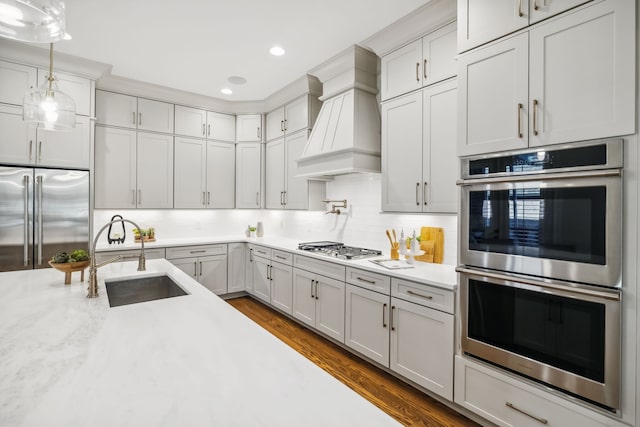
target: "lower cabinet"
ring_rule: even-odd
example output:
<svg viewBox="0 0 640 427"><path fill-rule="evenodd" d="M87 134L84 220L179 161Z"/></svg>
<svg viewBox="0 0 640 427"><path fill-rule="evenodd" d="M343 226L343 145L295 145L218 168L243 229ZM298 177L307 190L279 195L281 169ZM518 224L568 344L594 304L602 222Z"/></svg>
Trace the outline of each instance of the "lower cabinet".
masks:
<svg viewBox="0 0 640 427"><path fill-rule="evenodd" d="M166 256L169 261L177 267L192 277L208 289L217 294L223 294L227 293L227 244L221 245L213 245L171 248L167 248L166 252Z"/></svg>
<svg viewBox="0 0 640 427"><path fill-rule="evenodd" d="M269 270L269 276L271 291L271 305L288 314L292 314L292 288L293 268L289 265L272 261Z"/></svg>
<svg viewBox="0 0 640 427"><path fill-rule="evenodd" d="M253 253L254 245L249 243L245 245L245 291L253 296L254 293L254 262Z"/></svg>
<svg viewBox="0 0 640 427"><path fill-rule="evenodd" d="M270 304L270 300L271 290L269 274L270 260L256 255L255 248L253 252L252 270L253 274L253 294L258 298L269 304Z"/></svg>
<svg viewBox="0 0 640 427"><path fill-rule="evenodd" d="M246 245L245 243L229 243L228 246L227 270L228 274L227 289L228 293L243 291L246 289L245 267Z"/></svg>

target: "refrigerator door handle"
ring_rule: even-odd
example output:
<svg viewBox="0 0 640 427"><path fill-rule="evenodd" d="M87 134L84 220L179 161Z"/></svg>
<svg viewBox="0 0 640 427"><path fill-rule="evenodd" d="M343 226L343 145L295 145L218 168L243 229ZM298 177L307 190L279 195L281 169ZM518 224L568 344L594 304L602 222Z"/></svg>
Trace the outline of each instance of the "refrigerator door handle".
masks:
<svg viewBox="0 0 640 427"><path fill-rule="evenodd" d="M37 233L38 256L38 265L42 264L42 255L43 233L43 224L42 211L43 189L42 176L40 175L36 177L36 184L37 206L37 227L38 235Z"/></svg>
<svg viewBox="0 0 640 427"><path fill-rule="evenodd" d="M30 179L29 175L24 175L23 178L24 189L23 193L24 211L24 265L25 267L29 265L29 226L29 191Z"/></svg>

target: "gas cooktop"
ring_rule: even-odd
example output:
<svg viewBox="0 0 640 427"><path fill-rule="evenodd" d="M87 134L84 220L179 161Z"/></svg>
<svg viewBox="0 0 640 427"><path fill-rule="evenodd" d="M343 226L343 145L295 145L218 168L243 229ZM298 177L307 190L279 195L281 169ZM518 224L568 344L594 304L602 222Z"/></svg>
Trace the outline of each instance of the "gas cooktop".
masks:
<svg viewBox="0 0 640 427"><path fill-rule="evenodd" d="M359 259L378 256L383 253L379 250L369 249L349 246L345 246L343 243L330 241L321 241L317 242L311 242L301 243L298 245L298 249L312 252L347 260Z"/></svg>

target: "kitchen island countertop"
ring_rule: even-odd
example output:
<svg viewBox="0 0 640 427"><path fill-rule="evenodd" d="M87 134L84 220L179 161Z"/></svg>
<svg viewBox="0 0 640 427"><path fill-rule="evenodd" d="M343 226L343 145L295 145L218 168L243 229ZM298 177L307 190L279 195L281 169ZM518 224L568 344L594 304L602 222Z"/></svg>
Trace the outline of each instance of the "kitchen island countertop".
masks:
<svg viewBox="0 0 640 427"><path fill-rule="evenodd" d="M397 425L394 420L267 332L165 260L148 260L146 272L136 272L137 262L113 263L98 270L100 297L86 299L86 285L75 275L71 285L64 286L64 275L52 269L0 273L0 409L0 425L129 426L265 426L322 425L378 426ZM170 275L190 295L110 308L104 285L105 278L151 275L164 273Z"/></svg>

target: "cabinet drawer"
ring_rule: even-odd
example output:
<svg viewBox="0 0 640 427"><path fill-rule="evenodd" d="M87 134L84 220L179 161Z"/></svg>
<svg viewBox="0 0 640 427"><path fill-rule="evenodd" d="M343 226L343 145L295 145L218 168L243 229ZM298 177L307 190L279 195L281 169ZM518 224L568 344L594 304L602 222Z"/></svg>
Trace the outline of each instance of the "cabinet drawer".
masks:
<svg viewBox="0 0 640 427"><path fill-rule="evenodd" d="M544 392L494 370L456 355L455 390L455 402L496 424L501 426L538 427L544 424L551 426L579 426L584 427L607 426L623 426L623 424L553 395Z"/></svg>
<svg viewBox="0 0 640 427"><path fill-rule="evenodd" d="M273 249L271 252L271 258L274 262L275 261L289 265L293 265L293 254L288 252Z"/></svg>
<svg viewBox="0 0 640 427"><path fill-rule="evenodd" d="M391 295L398 298L421 305L443 311L447 313L454 314L454 293L450 291L433 287L426 285L401 279L391 278Z"/></svg>
<svg viewBox="0 0 640 427"><path fill-rule="evenodd" d="M223 255L227 253L227 244L222 244L220 245L210 245L194 246L170 248L166 248L166 258L171 259L193 257L198 257L216 255Z"/></svg>
<svg viewBox="0 0 640 427"><path fill-rule="evenodd" d="M339 264L298 255L294 255L294 266L301 269L327 277L342 281L345 281L345 267Z"/></svg>
<svg viewBox="0 0 640 427"><path fill-rule="evenodd" d="M107 260L119 255L123 258L119 261L126 261L137 260L141 251L133 248L132 250L124 250L110 251L100 252L96 253L96 263L100 263ZM154 248L152 249L145 249L145 260L156 259L160 259L165 258L165 248Z"/></svg>
<svg viewBox="0 0 640 427"><path fill-rule="evenodd" d="M346 282L355 285L369 289L389 295L390 293L390 277L383 275L348 267L346 273Z"/></svg>
<svg viewBox="0 0 640 427"><path fill-rule="evenodd" d="M271 259L271 255L272 251L271 248L266 247L257 245L255 245L253 249L253 254L256 256L265 257L263 258Z"/></svg>

